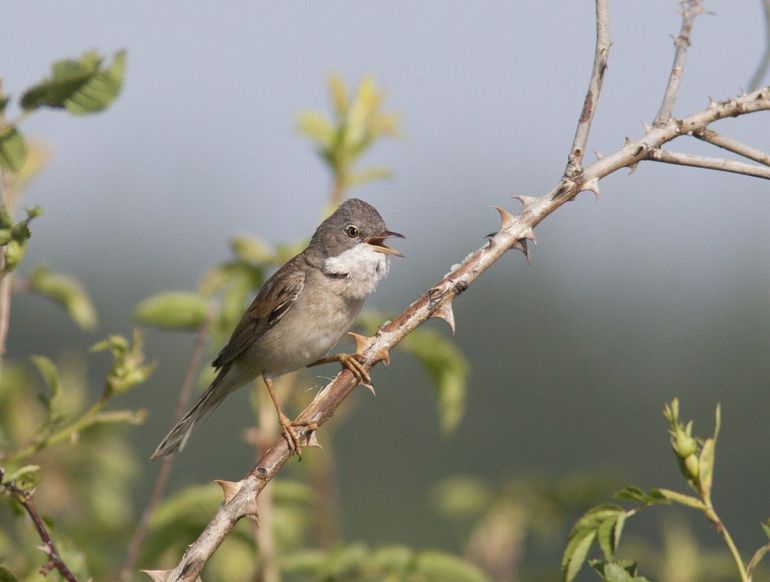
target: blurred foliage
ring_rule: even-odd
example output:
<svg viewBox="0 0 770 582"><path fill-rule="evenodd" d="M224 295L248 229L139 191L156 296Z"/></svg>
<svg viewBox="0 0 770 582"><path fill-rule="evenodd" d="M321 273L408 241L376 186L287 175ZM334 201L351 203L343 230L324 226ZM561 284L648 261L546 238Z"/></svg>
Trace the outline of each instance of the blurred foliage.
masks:
<svg viewBox="0 0 770 582"><path fill-rule="evenodd" d="M396 346L396 350L409 354L419 362L432 382L436 395L440 425L444 433L451 433L457 428L464 414L467 395L467 382L470 366L463 354L451 339L429 328L419 328L410 334ZM386 318L381 314L368 310L359 317L357 325L363 332L370 335L376 333L380 324Z"/></svg>
<svg viewBox="0 0 770 582"><path fill-rule="evenodd" d="M649 505L674 504L697 509L716 525L729 547L729 536L710 502L719 419L712 438L695 437L692 423L681 423L676 400L666 408L672 445L683 476L694 495L663 489L624 488L616 497L636 505L596 504L616 487L614 478L602 475L557 478L521 477L495 485L473 476L458 476L441 482L429 497L435 508L456 532L463 556L394 544L372 548L338 534L319 543L317 515L336 522L333 427L324 431L326 452L313 456L308 464L315 469L274 481L270 486L270 536L275 548L275 567L286 579L315 581L368 580L431 582L536 579L554 579L556 566L540 576L524 571L524 554L562 538L566 522L591 506L572 528L562 562L563 578L571 581L587 562L604 581L645 581L628 555L640 556L661 579L677 582L719 580L734 574L735 565L722 554L702 549L681 521L666 527L661 548L631 538L621 554L619 547L627 520ZM27 362L3 361L0 376L0 494L0 581L37 579L43 557L38 550L39 538L12 492L19 491L33 497L65 563L79 579L113 579L135 527L136 517L132 501L133 488L139 478L146 480L125 435L126 427L142 423L145 411L112 409L113 401L148 380L156 366L145 359L142 333L137 329L130 338L113 334L94 345L92 352L110 354L100 395L93 401L86 380L88 354L32 355ZM10 306L12 279L15 296L33 292L58 304L82 330L93 330L99 321L88 293L75 277L40 266L18 276L31 233L30 224L42 212L35 206L18 219L13 213L27 183L46 165L46 148L26 141L20 123L39 108L63 109L80 116L107 108L121 92L126 54L118 52L110 64L92 51L79 58L54 63L50 76L21 94L16 120L6 116L13 101L0 90L0 170L3 174L0 202L0 296ZM306 246L306 240L272 246L251 235L231 239L232 256L204 274L196 291L164 291L138 304L134 315L142 325L162 330L199 331L211 317L210 346L222 346L251 299L272 271ZM340 77L330 77L332 120L312 111L299 115L299 130L315 144L333 179L325 214L342 201L351 187L390 175L388 168L357 169L360 159L380 138L398 135L397 116L382 111L383 92L367 77L350 94ZM215 485L187 486L164 498L152 515L139 561L142 567L171 567L189 542L204 528L223 498ZM464 415L469 365L451 339L431 329L419 329L398 347L418 360L435 386L440 423L444 433L456 430ZM253 580L263 572L266 560L256 549L253 523L243 519L207 566L206 577L216 580ZM299 374L286 377L282 392L296 409L305 406L314 394L299 388L305 380ZM757 572L769 542L743 567L742 580ZM367 312L359 324L373 334L383 317ZM250 442L265 442L264 433L269 427L257 426L250 434ZM132 568L131 579L144 579ZM770 524L762 525L770 538Z"/></svg>
<svg viewBox="0 0 770 582"><path fill-rule="evenodd" d="M333 111L332 121L319 112L307 111L298 114L298 130L315 143L318 153L332 174L334 184L326 214L330 214L342 201L346 190L376 180L388 178L392 175L388 168L372 167L358 171L355 166L361 157L377 139L384 137L397 137L399 133L397 115L380 111L384 93L376 86L372 77L365 77L354 92L349 93L344 81L333 73L328 81Z"/></svg>
<svg viewBox="0 0 770 582"><path fill-rule="evenodd" d="M647 492L635 486L628 486L616 493L615 497L620 500L635 502L637 506L629 510L617 504L602 504L589 509L575 524L569 536L568 543L562 558L562 573L566 582L571 582L577 575L595 544L601 551L601 556L588 561L603 581L612 582L644 582L649 579L638 575L635 561L619 557L617 551L626 520L648 506L674 504L697 510L710 521L724 541L739 579L743 582L749 582L760 566L761 561L770 548L769 540L755 552L748 563L744 563L728 529L716 512L711 497L716 446L721 426L721 406L716 407L714 431L712 437L698 437L693 434L693 421L681 423L679 413L679 402L676 398L664 407L664 415L669 424L670 443L685 482L696 495L691 495L664 488L657 488ZM770 519L761 526L766 536L770 540ZM700 570L702 566L696 565L688 569L688 576ZM680 543L684 547L688 547L683 535L671 543ZM732 579L736 576L733 570Z"/></svg>

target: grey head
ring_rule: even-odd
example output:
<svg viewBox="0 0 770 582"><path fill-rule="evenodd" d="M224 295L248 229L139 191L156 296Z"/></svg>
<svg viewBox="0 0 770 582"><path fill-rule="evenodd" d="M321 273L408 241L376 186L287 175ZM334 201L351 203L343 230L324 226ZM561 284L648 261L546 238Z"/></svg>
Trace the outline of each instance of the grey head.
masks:
<svg viewBox="0 0 770 582"><path fill-rule="evenodd" d="M400 252L387 246L385 240L391 237L405 238L400 234L388 230L384 221L376 209L369 204L359 199L352 198L346 201L316 229L310 243L310 247L325 257L336 257L360 244L371 245L372 250L380 253L398 256L402 256Z"/></svg>

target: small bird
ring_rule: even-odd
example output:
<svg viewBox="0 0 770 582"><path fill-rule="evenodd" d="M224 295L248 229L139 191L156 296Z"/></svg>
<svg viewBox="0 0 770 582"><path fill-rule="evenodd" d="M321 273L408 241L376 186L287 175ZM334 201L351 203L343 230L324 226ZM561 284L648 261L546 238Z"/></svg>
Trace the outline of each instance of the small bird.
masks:
<svg viewBox="0 0 770 582"><path fill-rule="evenodd" d="M401 234L389 231L377 210L360 199L349 199L318 226L307 248L288 261L266 281L212 365L218 370L216 377L199 400L165 437L151 456L151 460L182 450L194 429L232 392L261 375L276 410L283 435L293 452L300 453L299 442L292 428L296 426L281 410L272 383L273 378L306 366L337 361L352 371L360 383L368 383L369 377L354 355L343 353L325 357L352 326L366 298L389 270L389 255L403 256L400 252L386 245L385 241L392 237L405 238Z"/></svg>

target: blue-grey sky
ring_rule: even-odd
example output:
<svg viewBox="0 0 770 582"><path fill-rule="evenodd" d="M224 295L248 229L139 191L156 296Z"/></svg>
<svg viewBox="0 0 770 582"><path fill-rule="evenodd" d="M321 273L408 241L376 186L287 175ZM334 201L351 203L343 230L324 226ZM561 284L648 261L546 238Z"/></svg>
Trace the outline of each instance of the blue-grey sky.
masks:
<svg viewBox="0 0 770 582"><path fill-rule="evenodd" d="M44 261L85 278L102 315L103 331L126 330L134 304L149 293L195 285L200 274L227 254L226 240L235 233L256 234L274 243L310 235L330 185L325 169L295 128L295 114L304 109L327 110L325 79L335 70L351 83L370 73L387 92L385 107L400 113L404 139L379 144L365 162L390 166L395 178L352 192L377 205L391 228L408 235L401 247L408 258L397 263L371 303L384 310L402 309L498 226L493 204L515 209L513 193L542 194L559 180L582 103L594 53L593 1L550 2L160 2L130 1L13 2L0 21L0 70L7 92L17 93L46 75L50 62L94 48L104 53L128 49L125 92L107 113L82 120L44 111L23 126L55 151L49 169L30 187L24 202L43 205L47 214L36 222L29 262ZM357 490L378 485L377 475L398 474L410 491L427 489L443 475L479 471L494 479L528 468L563 474L586 466L617 466L645 486L677 483L659 413L664 401L679 393L706 431L717 399L725 405L724 457L733 461L729 490L769 480L767 427L770 320L770 187L757 179L647 163L630 176L625 170L603 182L600 201L586 193L538 226L539 243L528 268L518 256L504 260L457 301L458 338L473 367L468 419L452 441L441 440L424 376L400 390L417 370L396 359L388 372L376 371L381 389L346 426L340 456L351 536L368 534L352 515L371 510L372 495L355 497ZM674 0L610 1L612 51L589 147L607 154L641 132L657 111L669 71L679 19ZM760 0L706 1L714 14L697 19L676 114L695 112L714 98L732 97L747 83L766 43ZM213 452L217 444L192 440L179 465L197 480L237 476L251 457L247 448L230 465L215 456L204 469L194 462L195 450ZM716 129L770 151L770 116L722 121ZM46 322L34 321L37 307L20 305L13 333L20 342L45 332ZM175 386L154 386L166 399L147 427L160 438ZM223 406L206 428L219 437L239 441L224 418L239 411ZM770 513L766 494L749 509L734 508L731 518L756 521ZM399 523L385 523L372 541L399 541ZM423 497L397 502L428 522ZM414 453L407 471L387 451L406 446ZM392 427L403 408L418 411L395 436ZM707 153L704 144L680 141L671 149ZM391 448L378 436L368 448L369 431L396 439ZM408 540L430 546L426 534L412 533ZM766 461L756 467L745 445Z"/></svg>

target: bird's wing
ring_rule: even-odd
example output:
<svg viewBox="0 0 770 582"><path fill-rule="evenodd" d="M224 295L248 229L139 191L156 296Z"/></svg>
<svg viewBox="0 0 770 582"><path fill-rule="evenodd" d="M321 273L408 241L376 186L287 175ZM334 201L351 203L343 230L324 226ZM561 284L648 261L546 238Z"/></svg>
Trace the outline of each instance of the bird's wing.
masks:
<svg viewBox="0 0 770 582"><path fill-rule="evenodd" d="M289 311L304 288L305 274L302 270L297 269L292 263L287 263L267 281L244 314L241 320L234 330L228 343L220 352L212 364L216 369L230 364L260 337L271 328Z"/></svg>

